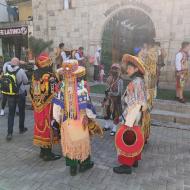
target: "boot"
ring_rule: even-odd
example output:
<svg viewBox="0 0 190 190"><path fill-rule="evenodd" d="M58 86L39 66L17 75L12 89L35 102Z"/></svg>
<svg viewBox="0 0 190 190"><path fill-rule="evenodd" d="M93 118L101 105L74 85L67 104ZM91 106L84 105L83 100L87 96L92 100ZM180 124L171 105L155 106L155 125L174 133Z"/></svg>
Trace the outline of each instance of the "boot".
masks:
<svg viewBox="0 0 190 190"><path fill-rule="evenodd" d="M40 152L40 156L39 157L43 159L45 155L45 149L43 148L39 148L41 149Z"/></svg>
<svg viewBox="0 0 190 190"><path fill-rule="evenodd" d="M90 161L90 163L86 164L80 164L79 168L79 172L82 173L92 168L93 168L94 164L94 162Z"/></svg>
<svg viewBox="0 0 190 190"><path fill-rule="evenodd" d="M135 161L134 165L133 166L134 168L138 168L138 161Z"/></svg>
<svg viewBox="0 0 190 190"><path fill-rule="evenodd" d="M72 176L76 176L77 174L77 166L70 166L70 175Z"/></svg>
<svg viewBox="0 0 190 190"><path fill-rule="evenodd" d="M79 164L79 172L83 173L84 172L90 169L94 166L94 162L90 160L90 157L88 158L83 162Z"/></svg>
<svg viewBox="0 0 190 190"><path fill-rule="evenodd" d="M124 165L120 165L122 166L116 167L113 168L113 172L119 174L132 174L132 168L128 166Z"/></svg>
<svg viewBox="0 0 190 190"><path fill-rule="evenodd" d="M51 152L51 148L45 148L45 154L43 158L44 161L54 161L59 159L62 157L59 155L57 155Z"/></svg>

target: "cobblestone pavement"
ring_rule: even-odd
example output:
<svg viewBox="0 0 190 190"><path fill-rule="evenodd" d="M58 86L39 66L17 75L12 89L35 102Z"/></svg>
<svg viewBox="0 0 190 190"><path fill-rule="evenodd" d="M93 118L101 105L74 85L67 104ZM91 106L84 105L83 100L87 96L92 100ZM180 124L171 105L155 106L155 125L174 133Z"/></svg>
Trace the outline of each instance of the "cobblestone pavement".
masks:
<svg viewBox="0 0 190 190"><path fill-rule="evenodd" d="M64 159L52 162L43 162L39 157L39 149L32 145L33 123L32 112L28 110L26 115L26 126L29 130L25 135L19 135L18 130L18 117L15 121L14 136L12 142L6 142L5 138L7 129L7 116L0 118L0 190L190 190L190 131L161 127L153 127L151 137L149 142L144 149L143 158L138 169L135 169L132 175L117 175L112 172L112 167L117 165L116 158L116 153L114 145L114 139L107 133L103 139L96 138L92 140L93 148L93 158L95 162L95 165L93 169L83 174L79 174L75 177L70 177L69 170L65 165ZM58 146L54 148L54 152L60 152L60 147Z"/></svg>

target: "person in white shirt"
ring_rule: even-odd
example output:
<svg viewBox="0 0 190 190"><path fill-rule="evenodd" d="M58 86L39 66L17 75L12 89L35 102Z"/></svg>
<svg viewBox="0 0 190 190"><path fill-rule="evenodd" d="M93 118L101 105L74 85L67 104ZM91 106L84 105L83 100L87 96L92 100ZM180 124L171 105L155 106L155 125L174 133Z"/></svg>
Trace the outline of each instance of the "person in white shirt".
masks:
<svg viewBox="0 0 190 190"><path fill-rule="evenodd" d="M104 82L104 75L105 77L104 66L102 65L100 65L100 69L99 78L100 83L103 84Z"/></svg>
<svg viewBox="0 0 190 190"><path fill-rule="evenodd" d="M66 60L70 59L70 56L67 56L64 50L64 43L60 43L58 48L56 48L55 53L55 57L56 67L57 69L60 68L61 65L63 61L68 61Z"/></svg>
<svg viewBox="0 0 190 190"><path fill-rule="evenodd" d="M67 56L65 51L64 50L64 43L61 43L59 46L59 47L61 51L61 56L63 61L66 61L70 59L70 56Z"/></svg>
<svg viewBox="0 0 190 190"><path fill-rule="evenodd" d="M181 49L176 55L175 63L176 73L176 98L179 102L184 103L185 103L184 95L184 91L185 83L187 79L188 75L188 53L190 50L190 43L188 42L183 42L182 45Z"/></svg>
<svg viewBox="0 0 190 190"><path fill-rule="evenodd" d="M98 72L99 68L98 70L100 63L101 65L100 60L101 53L101 49L102 48L98 47L95 54L94 70L94 81L98 81L98 76L99 70Z"/></svg>

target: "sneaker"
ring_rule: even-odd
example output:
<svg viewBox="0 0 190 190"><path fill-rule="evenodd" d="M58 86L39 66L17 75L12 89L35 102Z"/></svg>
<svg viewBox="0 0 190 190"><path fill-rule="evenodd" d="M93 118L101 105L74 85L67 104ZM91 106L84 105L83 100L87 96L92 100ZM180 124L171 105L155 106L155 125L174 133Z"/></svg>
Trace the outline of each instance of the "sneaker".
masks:
<svg viewBox="0 0 190 190"><path fill-rule="evenodd" d="M109 131L111 129L109 128L103 128L104 131Z"/></svg>
<svg viewBox="0 0 190 190"><path fill-rule="evenodd" d="M29 130L26 128L22 129L24 130L20 130L20 134L23 134Z"/></svg>
<svg viewBox="0 0 190 190"><path fill-rule="evenodd" d="M110 134L110 136L115 136L116 132L115 131L111 131Z"/></svg>
<svg viewBox="0 0 190 190"><path fill-rule="evenodd" d="M1 108L0 115L0 116L4 116L5 114L4 110L2 109Z"/></svg>
<svg viewBox="0 0 190 190"><path fill-rule="evenodd" d="M113 172L119 174L132 174L132 168L128 166L124 165L120 165L122 166L115 167L113 168Z"/></svg>
<svg viewBox="0 0 190 190"><path fill-rule="evenodd" d="M110 131L110 136L115 136L117 129L117 125L113 124L113 127L111 133Z"/></svg>
<svg viewBox="0 0 190 190"><path fill-rule="evenodd" d="M7 141L11 141L12 139L12 134L8 134L6 138Z"/></svg>

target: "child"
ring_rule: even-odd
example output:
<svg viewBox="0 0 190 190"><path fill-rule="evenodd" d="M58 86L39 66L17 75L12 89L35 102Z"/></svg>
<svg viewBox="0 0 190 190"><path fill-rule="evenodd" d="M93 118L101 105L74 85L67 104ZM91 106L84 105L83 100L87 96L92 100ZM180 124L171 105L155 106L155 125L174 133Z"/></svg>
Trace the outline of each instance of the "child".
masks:
<svg viewBox="0 0 190 190"><path fill-rule="evenodd" d="M110 71L110 75L107 80L107 90L106 94L107 98L106 98L109 104L110 105L107 105L106 124L105 123L104 130L106 131L112 128L112 130L110 133L111 136L114 136L116 132L117 128L118 123L119 125L119 120L122 113L121 98L121 96L123 92L123 81L120 76L121 70L121 68L119 64L113 64ZM109 119L111 119L114 121L110 123L109 123Z"/></svg>

